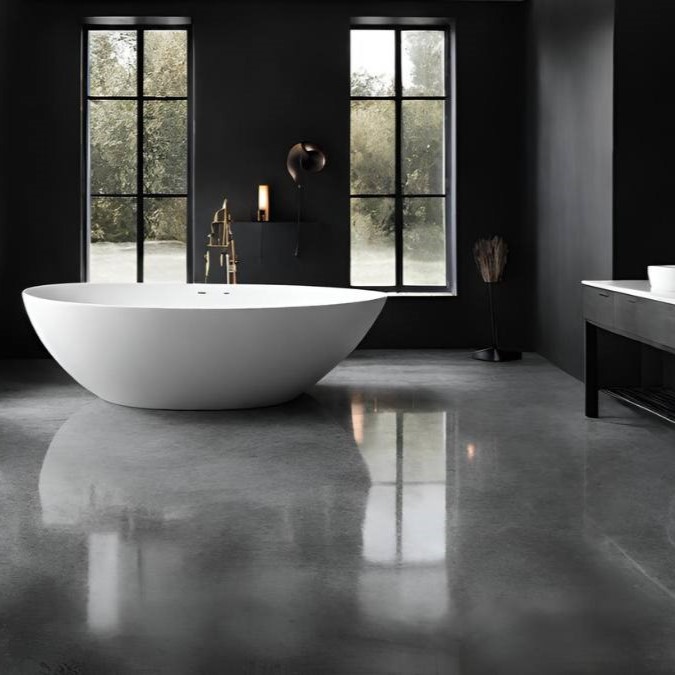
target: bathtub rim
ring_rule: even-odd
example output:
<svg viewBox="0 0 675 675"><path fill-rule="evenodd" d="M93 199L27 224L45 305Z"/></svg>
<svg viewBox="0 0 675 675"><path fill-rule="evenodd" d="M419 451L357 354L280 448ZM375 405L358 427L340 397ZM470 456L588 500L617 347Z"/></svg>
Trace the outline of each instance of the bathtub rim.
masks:
<svg viewBox="0 0 675 675"><path fill-rule="evenodd" d="M136 310L161 310L165 311L200 310L218 310L243 311L297 309L340 306L388 299L387 293L368 289L333 286L274 284L216 284L169 282L64 282L65 283L44 284L28 287L22 290L21 295L23 299L28 299L84 307ZM223 288L249 287L279 289L289 288L294 290L305 289L335 291L343 291L356 297L340 300L303 302L274 305L268 304L249 306L190 305L180 304L174 306L158 304L154 302L141 305L125 304L118 302L88 302L71 299L50 297L40 294L40 290L59 288L66 290L70 288L80 288L84 286L95 287L130 287L143 286L156 288L189 287L217 290Z"/></svg>

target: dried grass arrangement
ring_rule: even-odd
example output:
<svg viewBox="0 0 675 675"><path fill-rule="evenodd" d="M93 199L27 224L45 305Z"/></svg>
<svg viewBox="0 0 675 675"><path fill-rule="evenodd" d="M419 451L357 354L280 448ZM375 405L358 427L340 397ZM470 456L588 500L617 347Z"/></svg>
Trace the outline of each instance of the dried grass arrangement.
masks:
<svg viewBox="0 0 675 675"><path fill-rule="evenodd" d="M479 239L474 245L473 252L475 261L482 278L485 283L495 283L502 280L505 267L507 262L508 252L508 246L502 237L498 236L494 236L489 239Z"/></svg>
<svg viewBox="0 0 675 675"><path fill-rule="evenodd" d="M508 246L502 237L498 236L476 241L473 248L474 260L483 281L487 284L492 338L492 346L472 353L472 357L478 360L496 362L518 360L522 358L522 352L502 349L499 345L499 340L495 307L495 301L493 295L493 285L502 281L508 255Z"/></svg>

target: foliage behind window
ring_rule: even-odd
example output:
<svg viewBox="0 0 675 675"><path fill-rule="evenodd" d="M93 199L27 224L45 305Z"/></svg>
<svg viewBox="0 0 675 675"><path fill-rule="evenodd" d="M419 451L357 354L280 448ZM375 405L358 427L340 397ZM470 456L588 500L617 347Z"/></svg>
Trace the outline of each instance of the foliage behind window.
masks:
<svg viewBox="0 0 675 675"><path fill-rule="evenodd" d="M185 280L185 272L176 256L182 250L184 259L187 236L188 156L188 109L187 30L119 29L89 29L88 34L88 106L87 110L89 182L90 277L116 281L119 275L113 267L120 256L134 255L134 248L101 248L102 245L127 244L145 247L143 259L172 251L167 274ZM120 264L122 280L129 281L129 263ZM156 259L151 267L162 275L162 262ZM174 243L173 248L161 247L158 242ZM134 276L143 278L142 265ZM102 263L108 266L103 274L99 268ZM138 242L139 230L143 236Z"/></svg>
<svg viewBox="0 0 675 675"><path fill-rule="evenodd" d="M436 29L359 29L351 31L351 280L354 285L401 288L408 287L447 287L446 234L446 31Z"/></svg>

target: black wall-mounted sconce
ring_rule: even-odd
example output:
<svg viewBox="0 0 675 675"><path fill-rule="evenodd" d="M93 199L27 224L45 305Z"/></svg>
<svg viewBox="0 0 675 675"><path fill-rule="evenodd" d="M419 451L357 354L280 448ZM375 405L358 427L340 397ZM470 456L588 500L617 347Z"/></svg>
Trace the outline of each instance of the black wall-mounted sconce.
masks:
<svg viewBox="0 0 675 675"><path fill-rule="evenodd" d="M292 178L300 189L302 185L300 178L302 171L310 173L315 173L319 172L325 167L327 160L325 154L319 146L313 143L300 142L292 146L288 153L287 162L287 169Z"/></svg>
<svg viewBox="0 0 675 675"><path fill-rule="evenodd" d="M326 156L322 149L314 143L300 142L292 146L289 151L287 158L287 170L298 188L297 193L297 238L296 242L295 257L299 256L300 229L302 202L303 173L318 173L325 167L327 160Z"/></svg>

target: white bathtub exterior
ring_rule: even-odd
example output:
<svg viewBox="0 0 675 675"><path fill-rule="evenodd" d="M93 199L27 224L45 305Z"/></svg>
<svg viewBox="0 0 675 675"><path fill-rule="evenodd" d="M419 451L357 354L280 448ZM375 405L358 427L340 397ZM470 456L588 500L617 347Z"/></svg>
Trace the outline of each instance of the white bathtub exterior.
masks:
<svg viewBox="0 0 675 675"><path fill-rule="evenodd" d="M82 386L106 401L131 407L192 410L248 408L278 404L292 399L317 382L353 350L369 330L385 303L385 294L357 289L270 285L138 284L84 284L42 285L24 290L23 298L27 313L41 341L59 364Z"/></svg>

